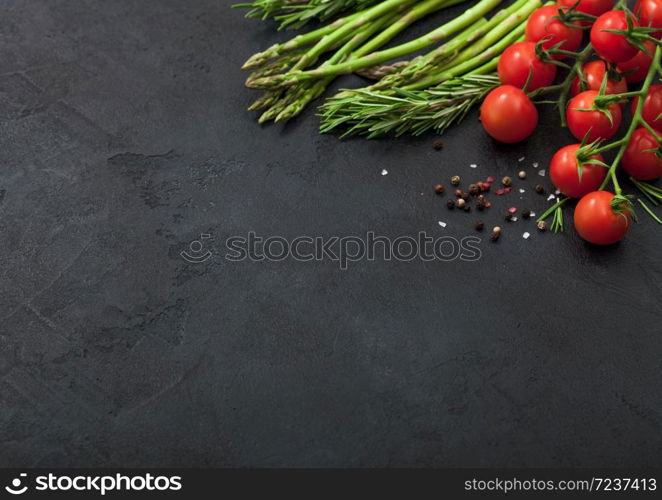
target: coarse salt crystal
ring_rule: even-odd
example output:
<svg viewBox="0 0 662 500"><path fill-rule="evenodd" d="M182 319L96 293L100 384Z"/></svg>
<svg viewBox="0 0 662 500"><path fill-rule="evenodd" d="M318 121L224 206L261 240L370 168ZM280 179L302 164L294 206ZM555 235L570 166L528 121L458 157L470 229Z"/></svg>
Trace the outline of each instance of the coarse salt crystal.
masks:
<svg viewBox="0 0 662 500"><path fill-rule="evenodd" d="M555 192L556 195L559 195L560 194L560 190L558 189L556 189Z"/></svg>
<svg viewBox="0 0 662 500"><path fill-rule="evenodd" d="M551 200L555 199L557 197L553 194L550 194L548 198L547 199L548 201Z"/></svg>
<svg viewBox="0 0 662 500"><path fill-rule="evenodd" d="M514 216L509 219L513 222L515 222L519 219L515 216Z"/></svg>
<svg viewBox="0 0 662 500"><path fill-rule="evenodd" d="M538 162L533 162L535 163L532 163L533 168L538 168L539 164Z"/></svg>
<svg viewBox="0 0 662 500"><path fill-rule="evenodd" d="M530 233L528 232L524 232L523 234L523 238L526 239L528 239L530 237Z"/></svg>
<svg viewBox="0 0 662 500"><path fill-rule="evenodd" d="M521 162L525 160L525 157L520 157L518 160L518 162Z"/></svg>
<svg viewBox="0 0 662 500"><path fill-rule="evenodd" d="M530 213L530 217L534 217L536 216L535 212L531 211Z"/></svg>
<svg viewBox="0 0 662 500"><path fill-rule="evenodd" d="M442 221L438 221L439 226L442 226L440 227L445 228L447 225L448 224Z"/></svg>
<svg viewBox="0 0 662 500"><path fill-rule="evenodd" d="M470 164L470 166L469 164L470 168L477 168L477 164Z"/></svg>
<svg viewBox="0 0 662 500"><path fill-rule="evenodd" d="M541 169L538 173L538 175L543 176L545 176L546 171L543 169Z"/></svg>
<svg viewBox="0 0 662 500"><path fill-rule="evenodd" d="M384 168L381 172L381 175L384 176L388 174L388 171L385 169Z"/></svg>
<svg viewBox="0 0 662 500"><path fill-rule="evenodd" d="M521 188L519 190L520 193L524 193L525 191L525 189Z"/></svg>

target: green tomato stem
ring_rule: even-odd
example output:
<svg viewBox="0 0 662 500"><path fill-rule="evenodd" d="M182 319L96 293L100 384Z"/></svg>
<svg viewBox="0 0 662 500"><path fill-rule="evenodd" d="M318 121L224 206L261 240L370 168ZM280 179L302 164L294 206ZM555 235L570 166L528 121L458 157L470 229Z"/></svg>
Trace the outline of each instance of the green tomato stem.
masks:
<svg viewBox="0 0 662 500"><path fill-rule="evenodd" d="M643 104L645 99L643 98L647 93L657 72L660 71L660 61L662 49L657 45L652 62L643 84L639 93L642 98L639 99L633 116L625 135L620 141L620 147L610 167L608 174L598 189L603 191L611 178L616 195L620 195L622 191L616 177L616 170L630 141L632 134L644 121L642 117Z"/></svg>

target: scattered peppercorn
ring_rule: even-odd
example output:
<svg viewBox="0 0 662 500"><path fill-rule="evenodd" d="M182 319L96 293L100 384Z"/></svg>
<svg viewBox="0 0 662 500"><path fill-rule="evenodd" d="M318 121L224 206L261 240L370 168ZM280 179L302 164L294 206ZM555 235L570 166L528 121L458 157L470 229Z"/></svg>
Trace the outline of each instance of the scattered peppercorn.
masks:
<svg viewBox="0 0 662 500"><path fill-rule="evenodd" d="M501 233L502 229L500 226L496 226L493 228L493 232L500 233Z"/></svg>
<svg viewBox="0 0 662 500"><path fill-rule="evenodd" d="M484 222L481 220L477 220L475 224L475 229L479 231L482 231L484 228Z"/></svg>
<svg viewBox="0 0 662 500"><path fill-rule="evenodd" d="M446 203L448 209L453 209L455 206L455 201L452 199L448 199Z"/></svg>
<svg viewBox="0 0 662 500"><path fill-rule="evenodd" d="M480 202L484 202L486 199L485 195L481 194L480 193L477 197L477 201Z"/></svg>
<svg viewBox="0 0 662 500"><path fill-rule="evenodd" d="M468 192L462 192L461 194L461 198L465 200L465 201L469 199L470 195Z"/></svg>
<svg viewBox="0 0 662 500"><path fill-rule="evenodd" d="M544 194L545 190L543 186L541 184L537 184L534 189L535 189L536 193L543 194Z"/></svg>
<svg viewBox="0 0 662 500"><path fill-rule="evenodd" d="M476 209L480 211L482 211L486 208L485 203L486 202L481 201L477 201L476 204Z"/></svg>
<svg viewBox="0 0 662 500"><path fill-rule="evenodd" d="M530 210L526 210L522 212L522 217L525 219L529 219L531 215L531 211Z"/></svg>
<svg viewBox="0 0 662 500"><path fill-rule="evenodd" d="M518 173L518 177L521 179L525 179L527 175L525 171L524 172L523 170Z"/></svg>
<svg viewBox="0 0 662 500"><path fill-rule="evenodd" d="M490 239L493 241L494 241L498 240L501 234L501 229L499 226L495 226L497 227L494 227L490 235Z"/></svg>
<svg viewBox="0 0 662 500"><path fill-rule="evenodd" d="M459 185L460 181L460 177L456 175L451 177L451 184L455 186Z"/></svg>
<svg viewBox="0 0 662 500"><path fill-rule="evenodd" d="M517 208L515 207L510 207L508 210L508 212L512 215L516 214L517 212Z"/></svg>
<svg viewBox="0 0 662 500"><path fill-rule="evenodd" d="M481 193L484 189L484 187L485 183L481 181L480 181L476 183L476 185L478 188Z"/></svg>
<svg viewBox="0 0 662 500"><path fill-rule="evenodd" d="M502 184L507 187L512 185L512 180L509 176L505 176L502 180Z"/></svg>
<svg viewBox="0 0 662 500"><path fill-rule="evenodd" d="M441 194L443 193L445 188L444 187L442 184L436 184L434 188L436 194Z"/></svg>
<svg viewBox="0 0 662 500"><path fill-rule="evenodd" d="M456 188L454 192L455 196L460 197L462 196L462 190L458 188L457 190Z"/></svg>
<svg viewBox="0 0 662 500"><path fill-rule="evenodd" d="M433 148L436 150L440 150L443 148L444 144L442 140L440 139L436 139L433 143Z"/></svg>
<svg viewBox="0 0 662 500"><path fill-rule="evenodd" d="M491 186L491 183L487 182L485 183L483 183L482 191L489 191Z"/></svg>
<svg viewBox="0 0 662 500"><path fill-rule="evenodd" d="M471 207L470 205L465 203L464 207L463 208L465 212L469 212L471 211Z"/></svg>
<svg viewBox="0 0 662 500"><path fill-rule="evenodd" d="M542 220L537 223L537 226L540 231L545 231L547 227L547 225L546 221Z"/></svg>
<svg viewBox="0 0 662 500"><path fill-rule="evenodd" d="M460 198L455 201L455 205L459 208L463 208L464 207L466 203L464 199Z"/></svg>
<svg viewBox="0 0 662 500"><path fill-rule="evenodd" d="M494 177L490 176L488 176L486 180L487 183L493 183L495 181Z"/></svg>
<svg viewBox="0 0 662 500"><path fill-rule="evenodd" d="M468 192L472 195L477 195L479 194L481 190L477 184L470 184L468 190Z"/></svg>
<svg viewBox="0 0 662 500"><path fill-rule="evenodd" d="M510 212L506 212L504 215L504 220L509 222L511 221L513 216Z"/></svg>

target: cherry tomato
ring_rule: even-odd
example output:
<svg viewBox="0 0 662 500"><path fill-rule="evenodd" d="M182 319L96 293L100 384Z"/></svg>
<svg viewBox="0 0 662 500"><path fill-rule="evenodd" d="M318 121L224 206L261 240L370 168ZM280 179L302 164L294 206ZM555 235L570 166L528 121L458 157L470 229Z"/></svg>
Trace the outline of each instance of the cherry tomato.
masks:
<svg viewBox="0 0 662 500"><path fill-rule="evenodd" d="M605 191L593 191L580 199L574 211L574 222L576 230L582 238L591 243L599 245L609 245L615 243L623 238L631 226L631 216L625 211L616 214L610 205L615 194Z"/></svg>
<svg viewBox="0 0 662 500"><path fill-rule="evenodd" d="M621 163L628 174L636 179L643 180L650 180L662 177L662 159L657 156L655 152L659 147L657 140L650 133L647 129L641 127L634 131L623 155Z"/></svg>
<svg viewBox="0 0 662 500"><path fill-rule="evenodd" d="M565 195L572 198L579 198L592 191L596 190L600 186L606 175L606 168L600 165L587 163L583 164L581 168L581 180L579 176L578 162L576 155L582 144L572 144L562 148L555 153L551 160L549 170L551 179L554 185ZM603 161L602 155L592 155L591 158Z"/></svg>
<svg viewBox="0 0 662 500"><path fill-rule="evenodd" d="M662 130L662 118L658 118L662 112L662 85L658 84L656 85L651 85L645 98L643 106L642 115L643 118L649 125L657 130ZM638 104L639 99L637 96L633 101L631 110L633 115Z"/></svg>
<svg viewBox="0 0 662 500"><path fill-rule="evenodd" d="M486 97L481 107L480 116L483 127L489 135L500 142L511 143L519 142L529 137L536 127L538 122L538 113L533 103L522 90L511 85L501 85L490 92Z"/></svg>
<svg viewBox="0 0 662 500"><path fill-rule="evenodd" d="M658 28L662 28L662 0L638 0L635 6L634 12L639 18L641 26ZM662 39L662 30L651 33L650 34L658 39Z"/></svg>
<svg viewBox="0 0 662 500"><path fill-rule="evenodd" d="M606 68L604 61L599 60L589 62L583 66L582 71L584 75L587 90L599 90L605 74ZM627 81L622 77L620 80L608 79L605 92L607 94L617 94L627 92ZM579 78L576 76L571 85L571 95L574 96L580 92Z"/></svg>
<svg viewBox="0 0 662 500"><path fill-rule="evenodd" d="M575 10L581 12L592 15L596 17L612 9L615 0L581 0ZM560 7L570 8L578 1L574 0L558 0L556 4Z"/></svg>
<svg viewBox="0 0 662 500"><path fill-rule="evenodd" d="M566 115L569 129L577 139L582 140L588 132L588 141L593 141L597 139L608 139L614 136L618 130L622 117L621 107L617 104L611 104L608 108L612 116L612 121L610 121L606 113L598 110L586 111L582 111L579 109L589 109L593 107L595 98L599 91L589 90L581 93L570 100L568 106Z"/></svg>
<svg viewBox="0 0 662 500"><path fill-rule="evenodd" d="M618 63L617 68L620 72L624 74L627 82L632 83L636 83L644 80L647 74L651 64L653 55L655 51L655 44L651 41L645 41L644 45L648 51L648 55L646 52L639 50L636 56L629 60L624 62Z"/></svg>
<svg viewBox="0 0 662 500"><path fill-rule="evenodd" d="M627 61L633 58L636 54L638 49L635 46L631 45L624 35L615 33L610 33L602 30L627 30L627 22L626 13L621 10L613 10L602 14L594 23L591 29L590 36L590 40L595 50L600 57L608 61L617 63ZM639 26L638 22L632 16L632 22L634 27Z"/></svg>
<svg viewBox="0 0 662 500"><path fill-rule="evenodd" d="M526 41L516 43L507 48L503 53L499 59L497 68L499 77L502 84L523 88L531 71L531 78L527 90L531 91L541 87L548 86L552 84L556 75L556 65L551 63L544 63L537 57L535 49L536 43Z"/></svg>
<svg viewBox="0 0 662 500"><path fill-rule="evenodd" d="M531 14L526 24L525 35L527 41L534 42L538 42L547 36L547 40L542 43L542 47L546 49L550 48L562 42L561 49L569 51L576 51L581 44L583 32L579 27L575 28L568 26L559 20L553 18L559 15L559 8L555 5L548 5L538 9ZM560 59L564 57L556 55L556 58Z"/></svg>

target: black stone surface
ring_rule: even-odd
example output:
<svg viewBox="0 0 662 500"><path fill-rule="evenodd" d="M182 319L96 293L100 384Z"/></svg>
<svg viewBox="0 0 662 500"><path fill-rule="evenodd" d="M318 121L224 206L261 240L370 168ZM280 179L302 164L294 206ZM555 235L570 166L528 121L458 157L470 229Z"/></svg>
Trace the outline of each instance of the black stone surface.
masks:
<svg viewBox="0 0 662 500"><path fill-rule="evenodd" d="M504 223L501 212L510 205L541 211L550 203L531 192L540 180L532 163L544 168L553 151L572 140L552 110L543 111L538 135L518 146L499 146L484 136L475 114L444 136L444 150L432 149L433 136L368 142L318 135L313 109L286 126L260 127L245 109L257 94L244 88L240 64L252 53L288 36L269 24L245 19L225 1L146 0L7 0L0 22L0 466L662 466L662 373L660 228L644 217L623 243L609 248L589 247L569 229L563 236L537 232L531 222ZM343 272L336 262L229 262L224 258L226 238L235 234L351 236L371 231L385 236L472 236L476 214L450 213L431 188L456 173L467 180L515 173L524 167L530 175L482 216L488 226L504 225L504 236L495 245L482 233L480 261L354 262ZM179 255L205 232L214 237L203 242L214 255L202 264L190 264ZM335 85L357 85L358 80L347 76Z"/></svg>

